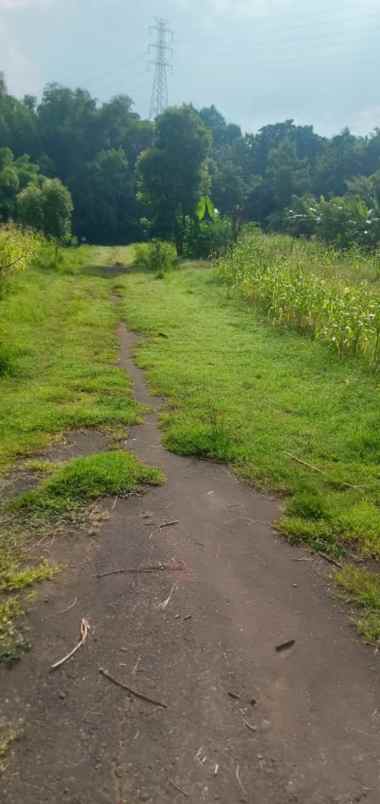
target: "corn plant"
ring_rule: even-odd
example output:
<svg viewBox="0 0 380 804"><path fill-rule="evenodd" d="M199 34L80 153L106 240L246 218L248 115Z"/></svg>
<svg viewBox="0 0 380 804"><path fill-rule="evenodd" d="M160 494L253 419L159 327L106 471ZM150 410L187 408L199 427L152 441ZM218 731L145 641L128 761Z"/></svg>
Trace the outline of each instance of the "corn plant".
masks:
<svg viewBox="0 0 380 804"><path fill-rule="evenodd" d="M345 280L345 264L348 260L347 253L343 258L330 249L295 241L288 237L266 236L260 233L248 231L234 249L217 263L219 274L222 279L240 291L249 300L257 304L272 322L310 335L316 339L325 342L342 357L349 355L362 355L372 366L378 366L380 361L380 295L374 283L362 280L350 285ZM359 261L358 250L351 253L351 261Z"/></svg>

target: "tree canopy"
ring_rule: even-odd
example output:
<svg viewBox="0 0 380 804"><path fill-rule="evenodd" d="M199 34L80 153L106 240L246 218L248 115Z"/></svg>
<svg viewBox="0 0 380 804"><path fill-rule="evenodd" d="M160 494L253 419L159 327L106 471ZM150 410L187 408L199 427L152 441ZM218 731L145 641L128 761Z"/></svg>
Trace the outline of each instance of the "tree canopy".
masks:
<svg viewBox="0 0 380 804"><path fill-rule="evenodd" d="M366 136L355 136L347 129L330 138L319 136L311 125L299 126L291 119L262 127L257 133L243 133L238 125L228 121L214 105L198 111L190 105L169 109L153 123L138 116L129 95L118 95L102 105L84 88L71 89L52 82L46 87L40 103L29 95L20 100L7 93L6 83L4 77L0 81L0 218L4 221L14 218L18 208L16 198L31 183L38 184L38 176L62 180L71 194L74 206L73 227L75 234L92 242L109 243L128 242L144 238L148 230L156 236L180 239L181 220L194 215L199 196L210 196L221 215L244 221L254 221L265 228L280 228L296 198L332 199L343 196L360 198L370 208L380 198L380 128ZM37 192L29 191L29 200L37 198Z"/></svg>

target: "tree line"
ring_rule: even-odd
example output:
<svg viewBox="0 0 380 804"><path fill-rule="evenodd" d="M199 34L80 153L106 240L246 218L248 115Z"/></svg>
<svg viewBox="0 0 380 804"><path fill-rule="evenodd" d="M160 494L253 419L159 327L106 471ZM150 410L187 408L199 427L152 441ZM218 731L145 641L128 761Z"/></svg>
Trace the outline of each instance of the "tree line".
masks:
<svg viewBox="0 0 380 804"><path fill-rule="evenodd" d="M355 136L347 129L330 138L319 136L311 126L298 126L291 120L263 127L255 134L243 133L238 125L229 123L214 106L197 110L190 105L168 109L155 123L141 118L135 111L131 97L122 94L101 105L87 90L48 84L39 103L29 95L20 100L8 94L4 82L0 82L0 219L4 222L15 220L31 224L34 218L45 233L63 238L69 235L69 220L73 211L73 231L77 237L95 243L126 243L155 236L174 240L180 250L202 234L202 225L195 213L200 198L211 199L218 212L212 226L219 235L235 233L243 222L254 221L265 229L285 230L305 237L317 233L322 219L331 221L329 202L335 203L334 227L325 226L323 231L333 232L343 217L345 226L351 227L349 241L375 226L380 202L380 128L367 136ZM371 235L371 246L378 237Z"/></svg>

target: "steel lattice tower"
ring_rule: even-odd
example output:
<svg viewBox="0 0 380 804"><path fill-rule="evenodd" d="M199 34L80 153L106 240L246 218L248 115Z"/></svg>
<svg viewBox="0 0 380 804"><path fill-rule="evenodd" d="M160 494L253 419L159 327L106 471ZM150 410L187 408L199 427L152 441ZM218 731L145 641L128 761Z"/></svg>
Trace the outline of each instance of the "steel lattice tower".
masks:
<svg viewBox="0 0 380 804"><path fill-rule="evenodd" d="M150 45L150 51L155 51L155 57L151 63L154 67L154 76L150 108L150 119L153 120L167 108L168 104L168 89L167 70L172 66L169 59L172 53L172 49L169 43L172 41L173 34L165 19L157 19L155 24L150 30L156 34L156 41Z"/></svg>

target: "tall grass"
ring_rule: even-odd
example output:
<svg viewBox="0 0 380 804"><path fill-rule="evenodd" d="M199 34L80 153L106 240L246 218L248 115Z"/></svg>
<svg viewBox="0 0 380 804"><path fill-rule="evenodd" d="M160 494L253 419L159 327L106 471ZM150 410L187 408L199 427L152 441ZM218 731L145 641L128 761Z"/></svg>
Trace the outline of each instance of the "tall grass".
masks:
<svg viewBox="0 0 380 804"><path fill-rule="evenodd" d="M369 256L355 250L342 254L318 243L292 239L286 236L269 236L253 230L246 232L233 250L219 261L219 276L232 286L239 289L247 299L258 305L273 322L310 335L315 339L325 342L342 357L346 355L362 355L371 366L378 366L380 359L380 313L379 254Z"/></svg>

